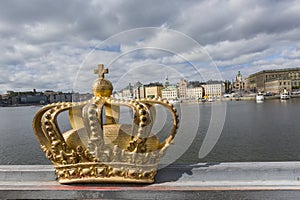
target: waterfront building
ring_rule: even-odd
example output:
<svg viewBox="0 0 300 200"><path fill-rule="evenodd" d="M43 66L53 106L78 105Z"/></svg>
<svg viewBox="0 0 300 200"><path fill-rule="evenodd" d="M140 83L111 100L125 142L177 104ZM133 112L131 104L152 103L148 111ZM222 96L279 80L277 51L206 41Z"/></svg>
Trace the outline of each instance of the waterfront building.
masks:
<svg viewBox="0 0 300 200"><path fill-rule="evenodd" d="M249 76L245 79L245 89L251 91L256 92L260 91L261 92L266 92L279 93L284 89L291 91L294 89L298 89L300 86L300 68L289 68L285 69L265 70L256 73Z"/></svg>
<svg viewBox="0 0 300 200"><path fill-rule="evenodd" d="M11 104L14 105L20 104L20 96L19 95L17 96L11 96Z"/></svg>
<svg viewBox="0 0 300 200"><path fill-rule="evenodd" d="M236 79L232 84L232 91L238 92L244 90L245 83L243 82L241 73L240 72L239 70L238 73L236 77Z"/></svg>
<svg viewBox="0 0 300 200"><path fill-rule="evenodd" d="M48 90L44 92L44 95L47 96L47 100L49 103L53 103L60 102L61 100L60 96L58 96L62 93L60 92L55 92L51 90Z"/></svg>
<svg viewBox="0 0 300 200"><path fill-rule="evenodd" d="M290 80L286 79L281 80L275 79L274 80L270 80L265 82L264 90L265 92L278 94L282 92L285 88L288 91L292 91L292 83L294 83Z"/></svg>
<svg viewBox="0 0 300 200"><path fill-rule="evenodd" d="M55 95L55 101L58 102L64 102L65 100L65 98L63 94L59 94Z"/></svg>
<svg viewBox="0 0 300 200"><path fill-rule="evenodd" d="M80 102L90 100L92 97L93 99L93 94L89 93L84 93L86 94L79 94L79 100Z"/></svg>
<svg viewBox="0 0 300 200"><path fill-rule="evenodd" d="M182 78L178 84L179 96L180 99L186 99L187 97L187 92L188 82L185 80L183 79Z"/></svg>
<svg viewBox="0 0 300 200"><path fill-rule="evenodd" d="M72 102L72 93L65 93L65 101L68 102Z"/></svg>
<svg viewBox="0 0 300 200"><path fill-rule="evenodd" d="M47 97L44 95L23 95L25 96L21 96L20 99L20 103L23 104L43 104L47 103Z"/></svg>
<svg viewBox="0 0 300 200"><path fill-rule="evenodd" d="M174 99L178 99L179 93L178 88L176 86L172 85L168 85L168 86L162 89L162 98L165 99L169 100Z"/></svg>
<svg viewBox="0 0 300 200"><path fill-rule="evenodd" d="M50 94L49 97L49 102L52 103L56 102L55 99L55 95L54 94Z"/></svg>
<svg viewBox="0 0 300 200"><path fill-rule="evenodd" d="M118 99L122 99L122 91L114 91L112 95L113 95L114 98Z"/></svg>
<svg viewBox="0 0 300 200"><path fill-rule="evenodd" d="M220 98L225 92L225 83L222 81L217 81L209 80L204 86L203 84L205 95L205 96L215 98Z"/></svg>
<svg viewBox="0 0 300 200"><path fill-rule="evenodd" d="M80 94L78 92L76 93L73 92L72 95L72 101L75 102L79 102L80 100Z"/></svg>
<svg viewBox="0 0 300 200"><path fill-rule="evenodd" d="M157 83L151 83L147 85L145 85L145 97L148 98L162 98L162 93L163 85L161 83L155 82Z"/></svg>
<svg viewBox="0 0 300 200"><path fill-rule="evenodd" d="M143 84L138 81L139 82L135 83L132 90L133 94L132 94L134 99L144 98L145 97L145 93L144 91L145 89Z"/></svg>
<svg viewBox="0 0 300 200"><path fill-rule="evenodd" d="M199 99L203 97L204 91L204 87L202 86L194 87L193 85L189 85L186 91L187 95L188 98L191 99Z"/></svg>
<svg viewBox="0 0 300 200"><path fill-rule="evenodd" d="M225 93L230 93L232 90L232 84L229 80L225 80L224 85L225 83Z"/></svg>
<svg viewBox="0 0 300 200"><path fill-rule="evenodd" d="M139 86L139 92L140 98L145 98L146 97L145 90L145 86L143 85L142 84L140 88Z"/></svg>
<svg viewBox="0 0 300 200"><path fill-rule="evenodd" d="M53 95L50 95L51 98L49 98L50 102L52 99L52 101L54 100L56 102L72 102L73 98L72 100L72 93L60 93L62 92L59 93L55 95L54 94L52 98L51 96Z"/></svg>
<svg viewBox="0 0 300 200"><path fill-rule="evenodd" d="M129 85L122 90L122 98L131 99L133 98L133 88L130 82Z"/></svg>
<svg viewBox="0 0 300 200"><path fill-rule="evenodd" d="M86 93L88 94L70 93L66 93L50 91L48 90L44 92L37 92L34 88L33 92L31 91L19 92L9 91L7 92L9 93L0 95L1 98L0 103L1 106L6 106L22 104L43 104L60 102L64 101L65 102L70 102L74 101L75 102L84 101L89 99L92 98L92 94Z"/></svg>
<svg viewBox="0 0 300 200"><path fill-rule="evenodd" d="M11 105L12 104L12 100L11 96L10 96L7 94L2 94L0 100L1 98L0 103L1 106Z"/></svg>

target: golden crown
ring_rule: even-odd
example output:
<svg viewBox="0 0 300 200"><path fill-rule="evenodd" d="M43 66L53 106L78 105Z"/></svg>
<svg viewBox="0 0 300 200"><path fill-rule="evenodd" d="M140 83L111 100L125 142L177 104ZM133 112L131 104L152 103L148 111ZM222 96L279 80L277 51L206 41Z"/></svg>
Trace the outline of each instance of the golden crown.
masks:
<svg viewBox="0 0 300 200"><path fill-rule="evenodd" d="M110 81L104 78L104 74L108 73L108 69L104 69L101 63L95 73L99 73L99 77L94 83L92 88L94 97L88 101L82 102L63 102L47 105L40 109L36 114L33 121L33 129L41 145L42 150L46 153L46 157L51 160L54 165L60 183L97 182L127 182L152 183L154 179L160 159L165 154L166 150L173 140L177 130L179 121L176 109L166 100L155 99L119 100L110 97L112 93L113 87ZM173 118L173 125L168 137L161 143L159 138L151 133L152 126L155 120L155 105L160 105L169 110ZM68 111L70 124L72 129L62 133L57 123L58 115L64 111ZM129 107L133 112L132 124L119 124L121 106Z"/></svg>

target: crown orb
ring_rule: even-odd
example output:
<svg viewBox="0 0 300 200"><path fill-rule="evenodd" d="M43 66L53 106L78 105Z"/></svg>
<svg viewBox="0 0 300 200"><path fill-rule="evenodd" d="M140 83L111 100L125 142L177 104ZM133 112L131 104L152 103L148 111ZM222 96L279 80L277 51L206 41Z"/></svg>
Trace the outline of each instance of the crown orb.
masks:
<svg viewBox="0 0 300 200"><path fill-rule="evenodd" d="M113 87L110 81L104 78L98 78L98 79L94 81L94 83L92 87L92 90L95 97L110 97L112 93L113 89Z"/></svg>

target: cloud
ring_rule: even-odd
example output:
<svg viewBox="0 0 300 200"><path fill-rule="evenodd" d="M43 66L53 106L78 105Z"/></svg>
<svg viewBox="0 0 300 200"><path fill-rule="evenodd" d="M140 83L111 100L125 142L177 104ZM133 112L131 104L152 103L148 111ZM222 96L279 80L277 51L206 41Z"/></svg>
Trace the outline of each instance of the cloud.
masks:
<svg viewBox="0 0 300 200"><path fill-rule="evenodd" d="M258 71L271 68L299 67L300 47L299 37L300 31L300 6L298 1L242 0L164 1L141 1L135 0L127 2L114 1L68 1L55 2L48 0L44 1L32 0L24 1L17 0L13 1L2 1L0 8L0 48L1 52L0 61L0 93L10 90L48 89L70 91L74 87L80 91L90 91L90 85L96 76L91 73L99 62L109 65L111 74L107 75L114 82L118 82L122 76L122 85L137 81L132 79L142 78L141 82L156 81L163 81L168 72L170 78L185 77L192 79L199 79L206 74L199 69L208 69L216 64L222 75L222 79L233 79L239 69L244 76ZM154 31L150 28L142 29L144 27L161 27L160 31ZM103 42L109 45L104 48L97 49ZM168 28L178 32L175 38ZM128 75L127 79L124 74Z"/></svg>

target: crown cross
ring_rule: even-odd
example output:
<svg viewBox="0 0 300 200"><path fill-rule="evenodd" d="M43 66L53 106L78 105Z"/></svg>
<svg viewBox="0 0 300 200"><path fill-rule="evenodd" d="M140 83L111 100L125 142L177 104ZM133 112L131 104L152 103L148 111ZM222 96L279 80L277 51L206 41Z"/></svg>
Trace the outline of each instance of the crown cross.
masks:
<svg viewBox="0 0 300 200"><path fill-rule="evenodd" d="M108 74L108 69L103 67L105 66L102 64L98 64L98 69L96 69L94 70L94 74L98 74L99 76L99 78L103 79L104 78L104 74Z"/></svg>

